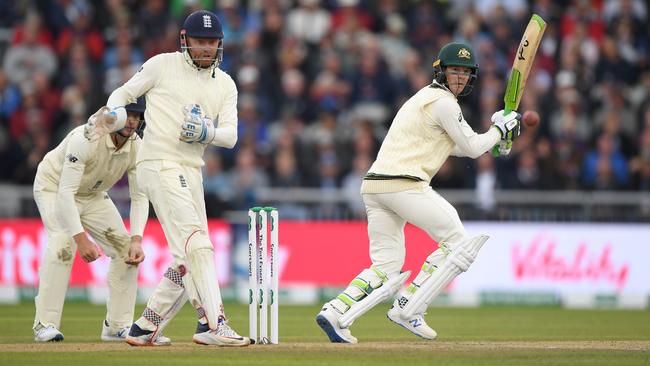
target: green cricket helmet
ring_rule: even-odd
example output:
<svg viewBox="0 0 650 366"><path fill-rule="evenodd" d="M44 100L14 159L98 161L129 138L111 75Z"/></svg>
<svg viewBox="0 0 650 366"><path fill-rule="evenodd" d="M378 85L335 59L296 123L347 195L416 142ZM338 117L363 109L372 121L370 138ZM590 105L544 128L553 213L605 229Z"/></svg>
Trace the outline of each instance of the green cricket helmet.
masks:
<svg viewBox="0 0 650 366"><path fill-rule="evenodd" d="M449 88L445 71L446 67L451 66L467 67L467 68L471 69L470 79L465 87L458 95L458 97L465 96L471 93L478 73L478 63L477 65L474 52L470 46L462 43L453 42L447 44L441 48L437 60L433 63L434 71L434 79L439 83Z"/></svg>

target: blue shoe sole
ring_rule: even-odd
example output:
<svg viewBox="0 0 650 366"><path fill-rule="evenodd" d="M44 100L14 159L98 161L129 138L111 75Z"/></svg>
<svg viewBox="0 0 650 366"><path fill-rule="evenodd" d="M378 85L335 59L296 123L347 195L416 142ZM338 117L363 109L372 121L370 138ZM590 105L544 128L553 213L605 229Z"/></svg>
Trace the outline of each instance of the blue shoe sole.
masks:
<svg viewBox="0 0 650 366"><path fill-rule="evenodd" d="M59 342L64 340L64 336L61 334L57 334L54 338L48 341L49 342Z"/></svg>
<svg viewBox="0 0 650 366"><path fill-rule="evenodd" d="M338 335L335 330L331 323L322 315L318 315L316 318L316 322L327 335L332 343L350 343Z"/></svg>

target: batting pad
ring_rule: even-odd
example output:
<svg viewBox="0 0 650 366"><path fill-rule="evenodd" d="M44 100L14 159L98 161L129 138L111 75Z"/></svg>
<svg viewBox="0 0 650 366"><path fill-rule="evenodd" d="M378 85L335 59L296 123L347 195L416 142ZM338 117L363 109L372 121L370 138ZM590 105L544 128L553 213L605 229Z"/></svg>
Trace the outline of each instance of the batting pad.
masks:
<svg viewBox="0 0 650 366"><path fill-rule="evenodd" d="M339 324L341 328L347 328L358 318L373 307L382 302L387 300L398 292L410 275L411 271L406 271L388 280L380 287L372 291L369 295L358 302L354 303L341 317L339 320Z"/></svg>
<svg viewBox="0 0 650 366"><path fill-rule="evenodd" d="M169 267L151 296L141 317L135 323L142 329L154 331L153 340L159 334L182 307L187 300L187 295L183 283L183 273Z"/></svg>
<svg viewBox="0 0 650 366"><path fill-rule="evenodd" d="M222 300L218 283L212 249L204 248L200 248L187 253L187 258L194 284L207 318L210 329L217 330L218 319L221 314L222 304Z"/></svg>
<svg viewBox="0 0 650 366"><path fill-rule="evenodd" d="M441 291L445 289L452 280L461 273L467 271L469 267L473 262L482 246L490 237L486 235L481 235L470 239L461 244L450 253L445 261L420 287L410 298L400 313L401 318L405 320L411 319L414 315L423 313L428 305Z"/></svg>

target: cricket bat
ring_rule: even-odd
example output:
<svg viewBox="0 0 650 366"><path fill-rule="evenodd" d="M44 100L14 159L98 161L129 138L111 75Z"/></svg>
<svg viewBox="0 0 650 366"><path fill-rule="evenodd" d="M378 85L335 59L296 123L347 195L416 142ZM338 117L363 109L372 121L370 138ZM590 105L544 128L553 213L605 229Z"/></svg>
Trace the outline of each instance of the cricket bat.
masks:
<svg viewBox="0 0 650 366"><path fill-rule="evenodd" d="M525 30L516 53L509 76L504 97L504 113L507 114L518 109L526 82L533 64L536 53L546 27L546 23L538 14L533 14ZM493 156L500 156L497 144L492 150ZM507 140L508 148L512 146L512 140Z"/></svg>

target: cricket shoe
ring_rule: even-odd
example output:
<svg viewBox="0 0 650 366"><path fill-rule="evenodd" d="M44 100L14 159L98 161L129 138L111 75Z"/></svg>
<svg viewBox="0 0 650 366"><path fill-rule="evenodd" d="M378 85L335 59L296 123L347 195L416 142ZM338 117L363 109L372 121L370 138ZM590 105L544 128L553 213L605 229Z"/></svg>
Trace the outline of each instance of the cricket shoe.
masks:
<svg viewBox="0 0 650 366"><path fill-rule="evenodd" d="M132 346L171 346L171 339L160 334L154 339L151 339L154 332L150 330L145 330L141 328L135 323L130 327L128 334L125 338L126 343Z"/></svg>
<svg viewBox="0 0 650 366"><path fill-rule="evenodd" d="M34 340L37 342L56 342L63 341L64 337L62 333L55 327L53 325L45 326L39 323L34 330L34 336L35 334Z"/></svg>
<svg viewBox="0 0 650 366"><path fill-rule="evenodd" d="M113 341L125 341L131 327L128 326L118 330L117 332L111 332L107 320L104 320L102 330L101 336L101 340L110 342Z"/></svg>
<svg viewBox="0 0 650 366"><path fill-rule="evenodd" d="M228 324L226 319L221 315L218 320L217 329L215 330L210 330L208 324L202 324L199 322L197 326L196 332L193 336L193 341L198 344L205 345L212 345L232 347L237 347L248 346L251 342L250 338L241 336L234 331Z"/></svg>
<svg viewBox="0 0 650 366"><path fill-rule="evenodd" d="M388 319L406 329L419 337L430 340L436 339L437 335L436 331L429 327L425 321L423 314L415 314L412 318L406 319L402 318L401 309L402 309L399 305L399 299L396 299L393 305L390 309L387 314Z"/></svg>
<svg viewBox="0 0 650 366"><path fill-rule="evenodd" d="M359 341L353 336L348 328L341 328L339 324L339 318L343 315L329 303L326 303L316 317L316 322L326 334L332 343L348 343L355 344Z"/></svg>

